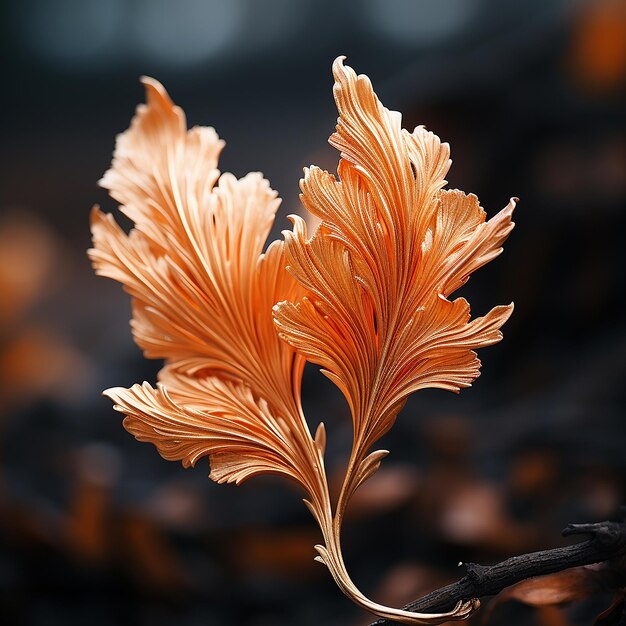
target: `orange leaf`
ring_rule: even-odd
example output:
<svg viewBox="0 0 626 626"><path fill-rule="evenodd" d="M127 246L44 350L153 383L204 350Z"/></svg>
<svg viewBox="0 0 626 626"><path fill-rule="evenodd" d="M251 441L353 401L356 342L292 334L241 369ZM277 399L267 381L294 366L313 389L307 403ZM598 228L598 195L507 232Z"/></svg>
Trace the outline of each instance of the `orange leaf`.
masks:
<svg viewBox="0 0 626 626"><path fill-rule="evenodd" d="M157 390L147 384L106 392L126 416L125 427L139 439L153 443L164 457L192 466L201 456L210 455L214 480L239 482L262 471L289 475L307 487L318 483L315 467L319 456L301 411L298 393L304 360L278 338L270 311L276 300L298 297L304 292L285 269L283 242L274 242L262 253L280 200L259 173L252 173L239 180L229 174L218 175L217 158L223 145L212 128L186 129L185 117L158 82L144 78L148 104L140 105L128 131L119 136L112 165L100 183L123 205L121 209L135 224L128 236L111 216L94 209L92 216L93 247L89 252L97 273L120 281L133 298L133 335L147 357L168 359Z"/></svg>
<svg viewBox="0 0 626 626"><path fill-rule="evenodd" d="M467 280L471 273L497 256L513 225L511 218L515 200L488 222L475 196L442 190L450 163L448 146L420 126L411 133L401 128L401 114L386 109L378 100L367 77L357 75L338 58L334 65L335 97L340 119L329 142L341 151L338 178L314 167L307 170L301 183L303 204L322 221L310 239L303 219L293 215L294 232L285 232L289 270L309 293L299 301L282 302L275 309L275 320L282 337L315 364L341 389L348 401L354 421L356 456L360 456L389 429L409 394L424 387L439 387L455 391L470 384L479 374L480 363L472 349L490 345L502 339L499 329L511 313L512 306L494 308L487 316L470 321L469 304L461 298L450 302L447 297Z"/></svg>
<svg viewBox="0 0 626 626"><path fill-rule="evenodd" d="M554 606L583 599L604 588L597 570L586 566L567 569L557 573L537 577L522 581L507 588L492 600L485 614L484 620L485 624L496 608L507 601L514 600L535 607Z"/></svg>

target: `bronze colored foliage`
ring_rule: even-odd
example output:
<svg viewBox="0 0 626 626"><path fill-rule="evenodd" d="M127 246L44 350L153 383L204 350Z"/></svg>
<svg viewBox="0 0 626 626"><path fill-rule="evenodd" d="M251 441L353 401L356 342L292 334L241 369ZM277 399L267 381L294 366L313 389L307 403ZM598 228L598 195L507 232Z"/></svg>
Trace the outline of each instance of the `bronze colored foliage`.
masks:
<svg viewBox="0 0 626 626"><path fill-rule="evenodd" d="M479 376L480 362L473 350L497 343L513 305L495 307L483 317L471 319L468 301L450 297L474 271L497 256L511 229L515 199L489 221L476 196L445 189L450 147L421 126L410 132L402 128L401 115L382 106L366 76L359 76L339 58L333 67L339 121L330 142L341 154L337 176L311 166L301 182L303 205L321 221L310 237L303 219L292 215L293 229L263 251L280 200L258 172L239 179L217 171L218 156L224 144L212 128L186 128L185 116L158 82L145 78L147 104L139 106L129 129L118 137L112 167L100 181L135 225L127 235L112 217L95 208L92 215L93 247L89 253L97 273L120 281L133 299L133 336L148 358L165 359L156 388L147 383L105 391L125 417L123 426L139 440L153 443L164 458L191 466L208 454L214 481L239 483L256 474L273 473L294 479L308 495L305 501L323 533L317 559L326 564L340 588L359 605L377 615L404 623L437 623L468 617L478 605L477 601L460 602L450 613L424 614L385 607L366 598L350 580L341 553L340 532L345 510L355 490L375 472L388 451L371 448L392 425L410 393L431 386L458 392ZM331 502L324 462L325 432L323 423L311 434L301 407L300 386L305 360L316 363L346 396L352 416L354 437L350 458L337 503Z"/></svg>

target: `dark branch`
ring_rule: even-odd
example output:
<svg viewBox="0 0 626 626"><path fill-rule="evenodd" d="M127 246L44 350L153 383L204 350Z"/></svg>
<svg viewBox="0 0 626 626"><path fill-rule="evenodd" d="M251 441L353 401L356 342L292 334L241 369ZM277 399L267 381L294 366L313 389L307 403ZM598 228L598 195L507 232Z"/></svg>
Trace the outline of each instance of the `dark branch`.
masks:
<svg viewBox="0 0 626 626"><path fill-rule="evenodd" d="M508 586L531 577L553 573L573 567L602 562L626 553L626 521L620 522L604 522L592 524L570 524L561 532L564 536L584 534L591 536L588 540L569 546L545 550L516 556L491 566L486 566L470 563L466 564L466 575L458 581L434 591L425 596L406 605L403 609L418 612L442 612L451 610L458 601L495 595ZM380 626L398 623L392 620L380 619L369 626Z"/></svg>

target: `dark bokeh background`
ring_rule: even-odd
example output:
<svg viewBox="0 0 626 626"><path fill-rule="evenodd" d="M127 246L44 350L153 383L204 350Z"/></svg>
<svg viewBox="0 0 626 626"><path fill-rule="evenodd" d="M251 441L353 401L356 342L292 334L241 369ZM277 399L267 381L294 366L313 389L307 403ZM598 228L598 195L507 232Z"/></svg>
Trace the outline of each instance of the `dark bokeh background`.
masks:
<svg viewBox="0 0 626 626"><path fill-rule="evenodd" d="M88 213L94 201L113 211L114 205L95 184L109 164L116 134L126 128L136 104L144 98L136 78L147 73L162 81L193 124L213 125L226 142L221 171L262 170L284 199L276 230L287 227L285 214L298 210L298 182L303 166L314 163L333 170L338 156L326 143L335 123L330 64L341 53L358 72L368 73L385 105L403 112L406 127L423 124L452 144L451 186L476 193L491 215L515 195L521 197L516 228L501 257L474 277L463 291L478 315L497 303L517 303L502 344L482 351L483 377L459 396L429 390L412 399L383 444L393 452L378 475L358 493L344 529L348 568L365 593L397 606L458 575L458 561L491 562L519 552L560 544L559 530L568 522L610 518L625 499L626 439L624 396L626 341L623 314L626 171L626 13L618 1L378 0L338 3L308 0L24 0L2 4L2 117L0 210L0 620L3 624L46 625L325 625L364 624L369 619L342 597L323 567L312 562L318 532L295 491L277 480L261 477L239 488L211 484L205 464L187 472L126 434L101 389L154 379L159 364L144 361L129 336L129 301L117 285L94 277L84 253L89 244ZM352 435L345 403L313 367L306 374L304 393L312 425L323 419L329 428L328 466L339 478ZM492 624L585 624L611 600L603 594L562 611L503 605L493 615Z"/></svg>

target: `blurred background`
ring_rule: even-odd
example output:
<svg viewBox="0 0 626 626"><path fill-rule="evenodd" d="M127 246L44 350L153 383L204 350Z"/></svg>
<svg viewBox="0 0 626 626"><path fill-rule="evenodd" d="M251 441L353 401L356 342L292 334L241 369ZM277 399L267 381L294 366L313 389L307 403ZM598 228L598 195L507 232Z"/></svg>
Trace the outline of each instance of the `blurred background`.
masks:
<svg viewBox="0 0 626 626"><path fill-rule="evenodd" d="M617 1L383 0L338 3L327 0L25 0L1 3L3 72L0 211L0 614L3 625L73 625L360 625L372 621L340 594L324 567L312 562L319 533L294 488L271 478L256 478L239 488L211 483L206 462L187 472L126 433L102 389L155 378L160 363L145 361L131 339L129 299L115 283L95 277L84 253L90 244L88 217L91 206L117 207L95 183L109 166L115 135L125 129L143 94L137 78L145 73L161 80L193 124L212 125L227 142L219 167L239 176L260 169L284 199L274 234L287 227L286 214L299 210L298 183L303 167L314 163L333 171L339 155L326 144L335 122L330 65L338 54L371 79L385 106L403 112L405 127L424 124L453 146L450 186L476 193L491 216L514 195L521 197L515 229L500 258L476 274L463 290L476 315L513 300L517 306L500 345L482 351L483 373L475 386L459 395L427 390L412 398L382 446L393 451L377 476L358 492L344 528L346 559L356 583L374 599L398 606L462 574L458 561L493 562L517 553L564 544L558 532L566 523L611 518L626 499L625 357L626 337L623 314L626 171L626 4ZM331 477L341 478L352 432L345 403L330 383L310 367L304 381L305 408L313 426L323 419L329 429L327 459ZM612 599L608 591L560 610L505 603L492 613L490 624L587 625Z"/></svg>

